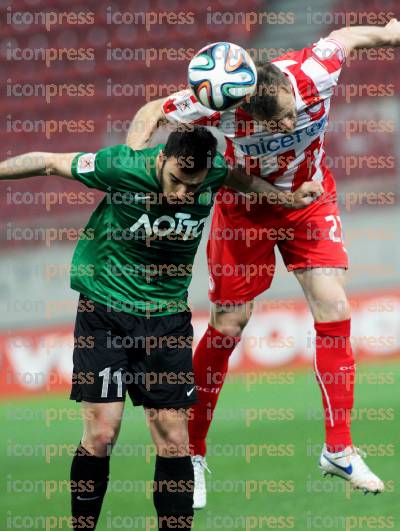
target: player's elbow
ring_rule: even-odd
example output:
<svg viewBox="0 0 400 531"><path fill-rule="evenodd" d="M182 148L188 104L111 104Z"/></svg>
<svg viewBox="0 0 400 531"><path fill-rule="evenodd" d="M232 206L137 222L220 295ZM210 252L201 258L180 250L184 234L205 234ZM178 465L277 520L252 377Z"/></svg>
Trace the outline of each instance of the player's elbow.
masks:
<svg viewBox="0 0 400 531"><path fill-rule="evenodd" d="M29 152L24 155L24 163L29 165L29 167L34 168L35 173L38 175L52 174L51 173L55 163L54 159L53 154L44 152Z"/></svg>
<svg viewBox="0 0 400 531"><path fill-rule="evenodd" d="M48 175L52 175L57 174L59 169L59 165L58 160L56 154L50 153L39 153L38 155L42 157L43 174Z"/></svg>
<svg viewBox="0 0 400 531"><path fill-rule="evenodd" d="M163 107L164 99L159 99L147 103L138 110L131 123L126 140L126 144L133 149L142 149L147 146L147 144L151 137L160 125L161 126L165 121L165 117Z"/></svg>
<svg viewBox="0 0 400 531"><path fill-rule="evenodd" d="M142 106L138 111L135 116L133 121L140 127L141 125L144 130L146 125L150 122L161 118L165 116L163 110L164 99L156 99L158 100L151 101Z"/></svg>

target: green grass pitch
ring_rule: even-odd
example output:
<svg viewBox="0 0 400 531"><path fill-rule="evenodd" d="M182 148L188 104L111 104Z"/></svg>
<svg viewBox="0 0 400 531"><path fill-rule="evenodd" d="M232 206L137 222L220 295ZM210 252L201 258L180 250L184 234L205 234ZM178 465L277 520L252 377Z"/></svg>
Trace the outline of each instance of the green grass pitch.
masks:
<svg viewBox="0 0 400 531"><path fill-rule="evenodd" d="M337 478L323 479L316 465L323 436L319 390L312 374L307 371L291 372L279 379L252 383L240 377L232 377L224 387L209 438L209 465L213 473L207 476L209 488L209 502L206 509L196 512L194 530L235 529L295 529L299 531L311 529L400 529L397 479L399 475L398 442L400 426L398 417L400 365L392 363L359 366L357 374L355 417L353 428L354 443L369 451L368 464L386 483L387 492L374 496L351 491L347 483ZM2 501L1 529L45 529L68 529L67 523L59 518L69 514L69 496L65 482L69 478L70 454L80 439L81 425L78 406L62 395L37 398L8 400L0 404L2 433L1 469L2 473L1 495ZM154 529L154 514L150 489L153 472L152 449L142 410L127 401L121 434L111 462L111 484L104 503L98 531L113 529Z"/></svg>

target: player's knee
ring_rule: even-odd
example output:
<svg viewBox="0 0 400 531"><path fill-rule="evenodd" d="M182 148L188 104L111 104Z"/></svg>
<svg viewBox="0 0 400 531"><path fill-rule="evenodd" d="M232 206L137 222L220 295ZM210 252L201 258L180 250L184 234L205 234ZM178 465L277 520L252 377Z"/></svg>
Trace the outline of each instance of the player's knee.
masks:
<svg viewBox="0 0 400 531"><path fill-rule="evenodd" d="M101 423L99 423L92 427L90 431L84 435L82 442L83 446L92 454L98 456L105 456L110 454L112 447L116 440L118 435L118 431L116 427Z"/></svg>
<svg viewBox="0 0 400 531"><path fill-rule="evenodd" d="M216 314L214 322L212 324L218 331L227 336L236 337L240 337L249 319L247 316L246 316L239 313L235 314L223 314L219 316Z"/></svg>
<svg viewBox="0 0 400 531"><path fill-rule="evenodd" d="M228 323L222 323L216 326L217 330L223 334L227 336L236 337L240 337L247 322L246 323L238 322L230 322Z"/></svg>
<svg viewBox="0 0 400 531"><path fill-rule="evenodd" d="M213 308L210 325L226 336L236 337L240 337L251 316L252 310L252 306L248 304L244 304L231 309L233 311L227 311L216 304Z"/></svg>
<svg viewBox="0 0 400 531"><path fill-rule="evenodd" d="M170 428L164 432L160 446L157 450L158 454L170 457L183 456L188 455L189 443L189 439L187 430L185 425L180 426L175 426Z"/></svg>
<svg viewBox="0 0 400 531"><path fill-rule="evenodd" d="M336 299L332 299L322 300L319 306L318 311L317 320L321 321L330 322L341 321L345 320L350 319L351 315L351 308L349 302L346 297L340 297Z"/></svg>
<svg viewBox="0 0 400 531"><path fill-rule="evenodd" d="M339 302L337 310L337 320L340 321L350 319L351 315L351 308L347 298L342 301Z"/></svg>

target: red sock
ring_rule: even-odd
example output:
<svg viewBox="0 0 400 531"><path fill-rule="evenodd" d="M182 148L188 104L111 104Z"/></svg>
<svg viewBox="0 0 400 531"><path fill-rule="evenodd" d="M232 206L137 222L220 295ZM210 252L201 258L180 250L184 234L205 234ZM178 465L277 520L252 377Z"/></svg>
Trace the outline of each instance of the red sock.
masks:
<svg viewBox="0 0 400 531"><path fill-rule="evenodd" d="M189 421L189 430L190 444L192 455L200 455L205 456L206 452L206 437L212 420L213 414L228 368L228 363L229 357L235 348L241 337L234 337L225 335L209 325L207 330L197 346L193 359L193 363L197 394L197 403L194 405L192 414Z"/></svg>
<svg viewBox="0 0 400 531"><path fill-rule="evenodd" d="M350 319L341 321L326 323L315 323L316 335L316 350L314 364L317 379L321 390L325 416L326 443L329 452L340 452L347 446L352 446L350 430L351 418L351 412L354 401L354 388L355 364L350 341Z"/></svg>

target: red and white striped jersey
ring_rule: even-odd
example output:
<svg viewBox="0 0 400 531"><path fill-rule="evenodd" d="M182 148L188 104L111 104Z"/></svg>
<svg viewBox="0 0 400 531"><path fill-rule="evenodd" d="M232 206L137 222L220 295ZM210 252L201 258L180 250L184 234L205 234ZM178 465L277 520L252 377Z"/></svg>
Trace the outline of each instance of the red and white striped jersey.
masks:
<svg viewBox="0 0 400 531"><path fill-rule="evenodd" d="M273 63L284 72L290 81L294 91L298 116L295 132L271 134L267 132L254 120L240 108L223 112L216 112L199 103L189 89L175 94L164 103L163 111L168 121L175 123L187 123L212 126L217 127L224 134L227 141L225 156L230 164L246 166L255 174L265 178L284 190L295 190L302 182L310 180L322 181L330 172L325 164L324 135L327 125L331 97L345 59L345 50L339 42L330 38L324 38L306 49L287 53L275 59Z"/></svg>

